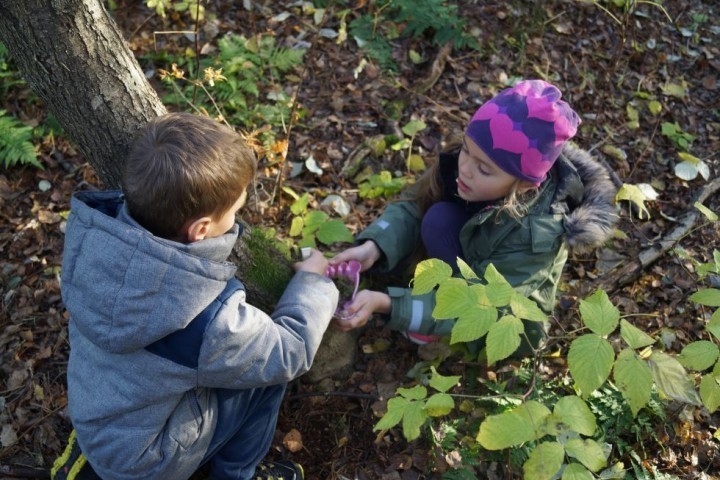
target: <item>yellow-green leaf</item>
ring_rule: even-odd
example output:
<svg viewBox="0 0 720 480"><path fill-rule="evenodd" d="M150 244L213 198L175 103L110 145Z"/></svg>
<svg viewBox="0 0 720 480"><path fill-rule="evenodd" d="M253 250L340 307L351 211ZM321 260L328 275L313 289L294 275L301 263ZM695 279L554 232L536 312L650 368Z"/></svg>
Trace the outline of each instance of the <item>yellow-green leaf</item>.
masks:
<svg viewBox="0 0 720 480"><path fill-rule="evenodd" d="M650 399L653 380L651 371L646 362L639 359L633 350L629 349L625 349L619 354L614 366L614 378L616 385L629 405L634 416L637 415L638 411L647 404Z"/></svg>
<svg viewBox="0 0 720 480"><path fill-rule="evenodd" d="M614 360L614 350L608 341L596 334L587 334L577 338L571 343L568 355L568 362L569 368L576 385L580 390L583 398L587 398L593 391L603 385L610 373Z"/></svg>
<svg viewBox="0 0 720 480"><path fill-rule="evenodd" d="M597 427L595 417L585 402L579 397L571 395L560 398L553 410L553 415L569 428L573 431L586 436L593 436Z"/></svg>
<svg viewBox="0 0 720 480"><path fill-rule="evenodd" d="M678 360L671 356L662 352L654 351L648 359L648 364L651 370L653 378L657 387L663 394L669 398L694 405L700 406L702 402L695 389L694 384L683 367Z"/></svg>
<svg viewBox="0 0 720 480"><path fill-rule="evenodd" d="M435 367L431 367L432 375L429 382L429 385L440 392L446 392L458 384L458 383L462 377L460 376L444 376L438 373Z"/></svg>
<svg viewBox="0 0 720 480"><path fill-rule="evenodd" d="M511 310L516 317L522 319L540 322L547 321L548 315L542 311L534 301L516 292L515 292L510 301L510 306Z"/></svg>
<svg viewBox="0 0 720 480"><path fill-rule="evenodd" d="M598 335L602 336L606 336L613 332L617 326L620 316L619 311L611 302L606 292L599 290L592 295L580 301L580 312L585 325Z"/></svg>
<svg viewBox="0 0 720 480"><path fill-rule="evenodd" d="M720 378L713 374L710 374L702 376L699 390L703 405L712 413L716 411L720 406Z"/></svg>
<svg viewBox="0 0 720 480"><path fill-rule="evenodd" d="M420 433L420 427L424 424L428 417L424 408L424 402L411 402L405 411L402 422L403 428L403 434L408 441L413 440L419 437Z"/></svg>
<svg viewBox="0 0 720 480"><path fill-rule="evenodd" d="M537 401L532 400L522 404L513 410L501 414L488 416L481 424L477 439L486 450L500 450L525 443L539 438L544 435L544 422L550 414L549 409Z"/></svg>
<svg viewBox="0 0 720 480"><path fill-rule="evenodd" d="M455 405L452 397L445 393L437 393L428 398L425 407L427 415L433 417L437 417L445 415L451 412Z"/></svg>
<svg viewBox="0 0 720 480"><path fill-rule="evenodd" d="M653 115L657 116L662 110L662 104L655 100L653 100L648 103L648 107L652 115Z"/></svg>
<svg viewBox="0 0 720 480"><path fill-rule="evenodd" d="M302 217L297 216L292 219L291 226L289 231L289 235L293 237L300 235L304 227L304 222Z"/></svg>
<svg viewBox="0 0 720 480"><path fill-rule="evenodd" d="M633 325L623 318L620 322L620 333L622 338L631 348L636 349L642 348L651 345L655 343L655 339Z"/></svg>
<svg viewBox="0 0 720 480"><path fill-rule="evenodd" d="M560 480L593 480L595 477L582 465L574 462L567 465Z"/></svg>
<svg viewBox="0 0 720 480"><path fill-rule="evenodd" d="M678 358L680 362L684 367L692 370L701 371L705 370L714 365L718 358L720 351L717 346L713 342L705 340L690 342L683 348Z"/></svg>
<svg viewBox="0 0 720 480"><path fill-rule="evenodd" d="M545 442L538 445L531 451L527 461L523 465L524 480L550 480L556 476L562 466L564 458L564 450L562 445L557 442Z"/></svg>
<svg viewBox="0 0 720 480"><path fill-rule="evenodd" d="M566 451L569 456L579 461L592 472L596 472L608 464L606 458L600 445L595 441L591 439L569 439L565 446Z"/></svg>
<svg viewBox="0 0 720 480"><path fill-rule="evenodd" d="M469 311L462 314L458 319L452 329L450 343L453 344L460 342L470 342L478 339L485 335L498 319L498 311L493 307L476 307Z"/></svg>
<svg viewBox="0 0 720 480"><path fill-rule="evenodd" d="M488 364L492 364L508 357L517 350L521 342L521 335L524 331L524 325L521 320L514 316L510 315L506 315L491 326L488 334L486 348L487 346L487 356Z"/></svg>
<svg viewBox="0 0 720 480"><path fill-rule="evenodd" d="M432 291L438 284L452 276L452 268L446 263L438 259L429 259L419 263L416 268L413 283L413 295L420 295Z"/></svg>

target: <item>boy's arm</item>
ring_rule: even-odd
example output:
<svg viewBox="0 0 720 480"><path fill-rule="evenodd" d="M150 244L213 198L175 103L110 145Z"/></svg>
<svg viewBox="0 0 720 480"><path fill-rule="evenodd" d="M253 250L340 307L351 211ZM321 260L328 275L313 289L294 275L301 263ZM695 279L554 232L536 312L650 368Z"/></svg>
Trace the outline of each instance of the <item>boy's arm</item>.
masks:
<svg viewBox="0 0 720 480"><path fill-rule="evenodd" d="M270 316L245 302L244 294L234 295L222 309L206 330L199 358L198 385L208 387L241 389L288 382L309 370L325 331L338 304L338 291L333 282L322 275L302 271L295 274L278 303L275 311Z"/></svg>

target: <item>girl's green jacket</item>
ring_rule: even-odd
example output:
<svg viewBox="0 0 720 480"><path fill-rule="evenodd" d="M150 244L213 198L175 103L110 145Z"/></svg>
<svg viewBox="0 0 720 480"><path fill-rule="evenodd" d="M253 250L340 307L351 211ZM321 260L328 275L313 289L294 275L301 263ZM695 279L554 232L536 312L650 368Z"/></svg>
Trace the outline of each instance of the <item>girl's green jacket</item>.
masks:
<svg viewBox="0 0 720 480"><path fill-rule="evenodd" d="M570 249L586 251L600 245L611 237L617 218L614 205L616 190L605 167L592 158L588 152L568 143L540 188L538 194L529 206L529 213L519 220L513 219L493 205L480 209L462 228L460 238L464 260L481 279L489 263L494 266L518 292L536 301L545 312L550 314L554 308L557 286ZM371 240L377 244L382 254L373 271L383 273L394 271L415 251L420 239L421 212L413 200L401 200L389 204L382 215L358 236L359 242ZM413 295L410 288L389 287L388 292L392 300L392 309L388 326L393 329L428 334L450 335L454 320L435 321L431 316L435 303L435 294ZM445 154L440 157L440 173L446 196L444 200L459 201L454 180L457 176L458 154ZM526 333L535 346L545 332L533 322L526 322Z"/></svg>

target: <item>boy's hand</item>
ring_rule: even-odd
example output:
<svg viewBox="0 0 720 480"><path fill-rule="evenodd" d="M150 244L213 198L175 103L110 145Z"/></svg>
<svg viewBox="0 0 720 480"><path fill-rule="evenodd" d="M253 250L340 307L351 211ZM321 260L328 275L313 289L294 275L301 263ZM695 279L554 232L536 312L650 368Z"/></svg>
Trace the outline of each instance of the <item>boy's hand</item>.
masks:
<svg viewBox="0 0 720 480"><path fill-rule="evenodd" d="M391 309L391 300L390 296L382 292L367 290L361 290L356 296L354 301L350 304L345 306L342 318L336 318L334 321L336 326L343 331L348 331L362 326L366 324L373 313L390 313Z"/></svg>
<svg viewBox="0 0 720 480"><path fill-rule="evenodd" d="M296 272L301 271L316 273L320 275L325 275L329 262L318 249L310 249L310 253L305 260L295 263L293 266Z"/></svg>
<svg viewBox="0 0 720 480"><path fill-rule="evenodd" d="M377 245L372 241L366 241L365 243L345 250L334 257L330 260L330 264L335 265L352 260L357 260L361 265L361 271L364 271L370 268L380 257L381 253Z"/></svg>

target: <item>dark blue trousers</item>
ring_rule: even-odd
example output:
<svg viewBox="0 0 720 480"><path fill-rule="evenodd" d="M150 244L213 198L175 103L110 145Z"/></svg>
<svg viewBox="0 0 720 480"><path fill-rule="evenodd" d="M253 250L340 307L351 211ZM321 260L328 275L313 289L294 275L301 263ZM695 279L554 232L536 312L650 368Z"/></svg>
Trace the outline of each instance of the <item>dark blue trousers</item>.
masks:
<svg viewBox="0 0 720 480"><path fill-rule="evenodd" d="M437 258L449 264L454 271L458 271L457 262L457 257L464 258L459 238L461 229L471 216L461 205L446 201L442 201L434 204L429 208L423 217L421 225L421 238L429 258Z"/></svg>
<svg viewBox="0 0 720 480"><path fill-rule="evenodd" d="M256 466L268 452L275 432L279 411L287 384L282 384L246 390L238 390L218 389L218 417L216 431L202 463L211 463L211 479L216 480L243 480L252 479Z"/></svg>

